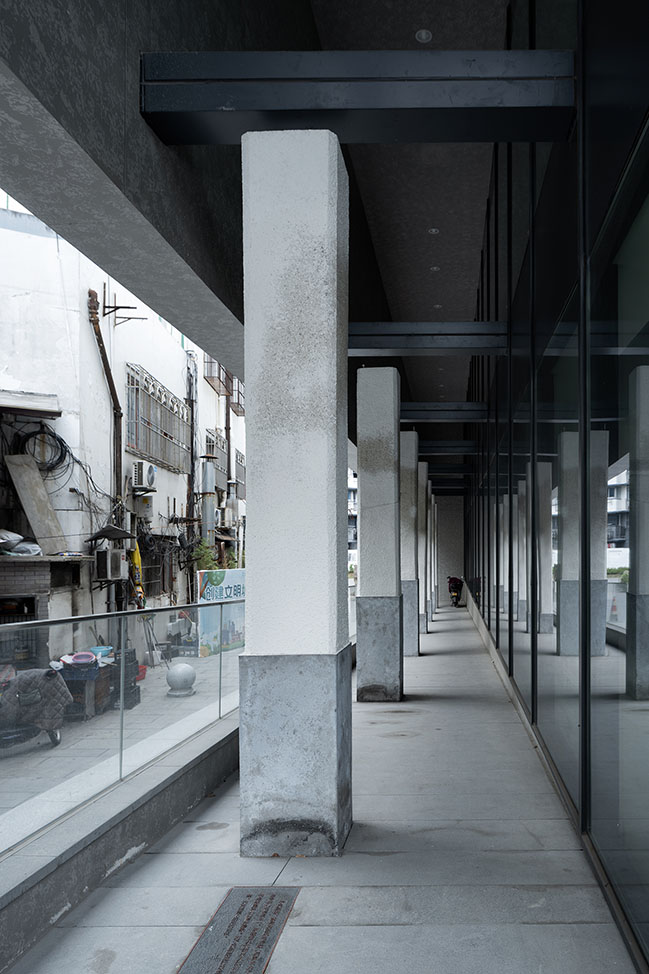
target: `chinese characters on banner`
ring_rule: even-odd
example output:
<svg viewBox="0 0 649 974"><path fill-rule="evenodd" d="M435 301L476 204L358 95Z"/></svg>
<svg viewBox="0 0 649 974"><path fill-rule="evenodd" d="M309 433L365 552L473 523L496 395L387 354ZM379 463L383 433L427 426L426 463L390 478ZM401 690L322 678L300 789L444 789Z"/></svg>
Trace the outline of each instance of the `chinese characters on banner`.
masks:
<svg viewBox="0 0 649 974"><path fill-rule="evenodd" d="M199 652L202 657L216 654L221 650L242 650L245 644L245 606L243 602L245 598L245 569L220 569L197 572L198 601L201 606L199 613Z"/></svg>

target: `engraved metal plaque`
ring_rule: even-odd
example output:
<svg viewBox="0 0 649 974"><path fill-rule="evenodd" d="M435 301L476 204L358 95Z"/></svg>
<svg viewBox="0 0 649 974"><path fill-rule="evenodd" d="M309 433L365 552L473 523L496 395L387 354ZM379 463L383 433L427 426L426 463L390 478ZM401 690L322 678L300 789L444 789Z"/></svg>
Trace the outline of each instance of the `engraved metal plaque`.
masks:
<svg viewBox="0 0 649 974"><path fill-rule="evenodd" d="M237 887L231 889L218 909L209 922L180 969L180 974L263 974L300 889L296 887Z"/></svg>

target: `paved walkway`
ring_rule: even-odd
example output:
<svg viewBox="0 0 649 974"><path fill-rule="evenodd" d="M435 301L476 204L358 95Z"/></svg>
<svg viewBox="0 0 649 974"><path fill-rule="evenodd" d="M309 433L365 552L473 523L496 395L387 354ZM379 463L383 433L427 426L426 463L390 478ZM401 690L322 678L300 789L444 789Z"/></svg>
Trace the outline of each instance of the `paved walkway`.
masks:
<svg viewBox="0 0 649 974"><path fill-rule="evenodd" d="M633 974L634 969L561 804L465 610L448 610L437 615L434 634L422 638L423 657L406 660L406 698L402 704L354 706L354 825L343 856L337 859L241 859L238 854L238 783L228 782L145 855L113 875L76 910L58 920L52 932L13 969L12 974L130 974L175 972L230 886L275 884L302 888L267 970L269 974L393 974Z"/></svg>

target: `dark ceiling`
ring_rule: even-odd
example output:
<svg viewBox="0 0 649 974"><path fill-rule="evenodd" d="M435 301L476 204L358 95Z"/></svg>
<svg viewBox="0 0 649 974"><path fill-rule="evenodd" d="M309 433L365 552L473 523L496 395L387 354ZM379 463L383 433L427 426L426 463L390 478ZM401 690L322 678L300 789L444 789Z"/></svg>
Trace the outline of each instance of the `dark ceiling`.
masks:
<svg viewBox="0 0 649 974"><path fill-rule="evenodd" d="M349 151L392 321L472 321L474 316L492 151L489 144L350 145ZM505 48L506 0L434 0L424 3L413 0L356 0L352 3L310 0L323 50L397 50L401 49L496 50ZM403 359L402 397L420 401L458 401L466 399L469 356ZM424 438L461 438L463 428L447 425L438 429L430 426L418 428ZM430 32L430 39L421 43L416 36L419 31ZM384 360L367 360L367 364L386 364Z"/></svg>

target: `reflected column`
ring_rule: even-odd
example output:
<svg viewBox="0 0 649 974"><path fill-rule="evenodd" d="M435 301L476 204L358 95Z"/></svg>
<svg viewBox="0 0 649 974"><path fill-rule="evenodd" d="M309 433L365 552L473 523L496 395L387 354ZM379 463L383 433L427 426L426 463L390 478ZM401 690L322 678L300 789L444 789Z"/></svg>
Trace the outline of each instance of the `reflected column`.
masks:
<svg viewBox="0 0 649 974"><path fill-rule="evenodd" d="M630 557L627 605L626 691L633 699L649 699L649 366L640 366L632 371L629 380L629 479L629 533Z"/></svg>
<svg viewBox="0 0 649 974"><path fill-rule="evenodd" d="M552 591L552 462L537 462L537 500L538 600L538 632L544 634L552 633L554 626Z"/></svg>
<svg viewBox="0 0 649 974"><path fill-rule="evenodd" d="M527 615L527 591L528 587L527 580L528 576L527 571L527 483L525 479L520 479L518 483L518 600L517 620L526 625Z"/></svg>
<svg viewBox="0 0 649 974"><path fill-rule="evenodd" d="M580 509L579 433L575 432L561 432L558 438L559 468L558 497L558 526L559 532L557 598L557 654L577 656L579 651L580 531ZM606 656L607 536L607 492L609 436L608 431L592 431L590 435L590 464L589 477L590 499L591 631L590 656Z"/></svg>

